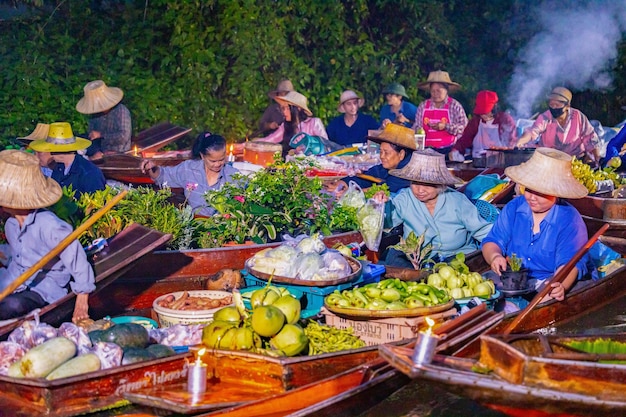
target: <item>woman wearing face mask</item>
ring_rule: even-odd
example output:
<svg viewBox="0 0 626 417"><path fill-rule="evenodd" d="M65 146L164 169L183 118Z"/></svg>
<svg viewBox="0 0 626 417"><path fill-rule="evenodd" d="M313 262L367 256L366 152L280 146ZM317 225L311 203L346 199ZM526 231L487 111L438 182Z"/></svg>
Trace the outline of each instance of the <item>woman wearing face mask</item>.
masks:
<svg viewBox="0 0 626 417"><path fill-rule="evenodd" d="M525 131L518 141L516 146L521 147L532 141L538 140L537 145L541 147L546 147L560 150L570 155L579 157L587 156L592 163L597 164L599 157L596 145L599 139L588 119L581 111L571 107L572 92L563 87L555 87L548 96L548 110L538 116L532 127Z"/></svg>

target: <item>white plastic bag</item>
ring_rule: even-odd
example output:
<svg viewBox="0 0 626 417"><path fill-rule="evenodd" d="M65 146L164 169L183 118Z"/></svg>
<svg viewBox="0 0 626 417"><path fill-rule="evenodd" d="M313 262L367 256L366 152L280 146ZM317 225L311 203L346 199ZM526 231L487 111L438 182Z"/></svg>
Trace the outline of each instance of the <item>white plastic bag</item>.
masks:
<svg viewBox="0 0 626 417"><path fill-rule="evenodd" d="M361 209L357 213L357 221L358 221L361 234L368 249L372 251L377 251L379 247L382 235L385 211L385 203L378 202L373 199L369 199Z"/></svg>
<svg viewBox="0 0 626 417"><path fill-rule="evenodd" d="M348 189L338 201L338 204L348 207L353 207L357 209L363 207L366 203L365 195L363 191L359 185L353 181L349 181Z"/></svg>

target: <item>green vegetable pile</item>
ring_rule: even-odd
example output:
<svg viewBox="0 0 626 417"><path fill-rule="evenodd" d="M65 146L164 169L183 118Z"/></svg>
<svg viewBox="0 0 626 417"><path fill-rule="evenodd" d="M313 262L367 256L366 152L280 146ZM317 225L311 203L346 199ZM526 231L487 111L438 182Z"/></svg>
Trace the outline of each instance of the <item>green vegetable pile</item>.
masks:
<svg viewBox="0 0 626 417"><path fill-rule="evenodd" d="M309 340L308 355L316 355L320 354L360 348L366 345L363 340L353 334L352 328L344 329L338 329L332 326L324 325L312 320L308 324L304 329L304 331Z"/></svg>
<svg viewBox="0 0 626 417"><path fill-rule="evenodd" d="M481 274L474 272L470 272L468 266L464 263L465 255L460 252L449 264L443 263L436 264L434 267L434 272L429 275L427 279L428 284L446 292L452 298L458 299L476 296L484 298L488 298L495 293L495 286L492 280L484 279Z"/></svg>
<svg viewBox="0 0 626 417"><path fill-rule="evenodd" d="M450 296L444 291L439 289L432 285L410 281L402 281L396 277L348 290L340 291L336 290L325 298L326 305L342 308L356 308L372 310L399 310L433 306L449 302Z"/></svg>
<svg viewBox="0 0 626 417"><path fill-rule="evenodd" d="M622 178L615 171L621 164L621 160L617 159L619 163L614 162L613 157L610 161L609 165L602 169L592 170L590 166L579 160L574 158L572 162L572 173L577 180L586 187L589 193L592 194L596 192L598 188L598 181L603 181L608 180L612 181L615 188L617 188L624 183Z"/></svg>

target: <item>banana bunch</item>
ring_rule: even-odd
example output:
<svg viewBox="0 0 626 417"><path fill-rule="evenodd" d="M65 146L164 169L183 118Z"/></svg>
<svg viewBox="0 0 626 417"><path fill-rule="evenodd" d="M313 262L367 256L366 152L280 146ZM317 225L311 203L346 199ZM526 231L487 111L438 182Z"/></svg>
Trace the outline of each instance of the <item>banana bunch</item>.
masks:
<svg viewBox="0 0 626 417"><path fill-rule="evenodd" d="M352 349L360 348L365 346L365 342L360 338L353 334L352 328L344 329L339 329L332 326L321 324L315 321L311 321L304 329L304 331L309 340L308 355L314 355Z"/></svg>
<svg viewBox="0 0 626 417"><path fill-rule="evenodd" d="M593 170L589 165L573 157L572 164L572 172L574 176L579 182L585 186L590 194L597 192L599 183L603 181L611 181L616 188L623 184L623 180L615 171L615 166L610 165L602 169Z"/></svg>

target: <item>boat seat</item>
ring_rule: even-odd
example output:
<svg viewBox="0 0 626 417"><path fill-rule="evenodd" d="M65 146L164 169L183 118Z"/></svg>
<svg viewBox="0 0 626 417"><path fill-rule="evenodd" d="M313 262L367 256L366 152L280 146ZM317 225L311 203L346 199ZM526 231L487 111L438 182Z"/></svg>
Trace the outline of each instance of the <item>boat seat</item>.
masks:
<svg viewBox="0 0 626 417"><path fill-rule="evenodd" d="M126 153L132 154L142 152L153 152L182 137L191 131L192 129L174 125L168 122L163 122L140 132L136 136L131 139L131 150Z"/></svg>

